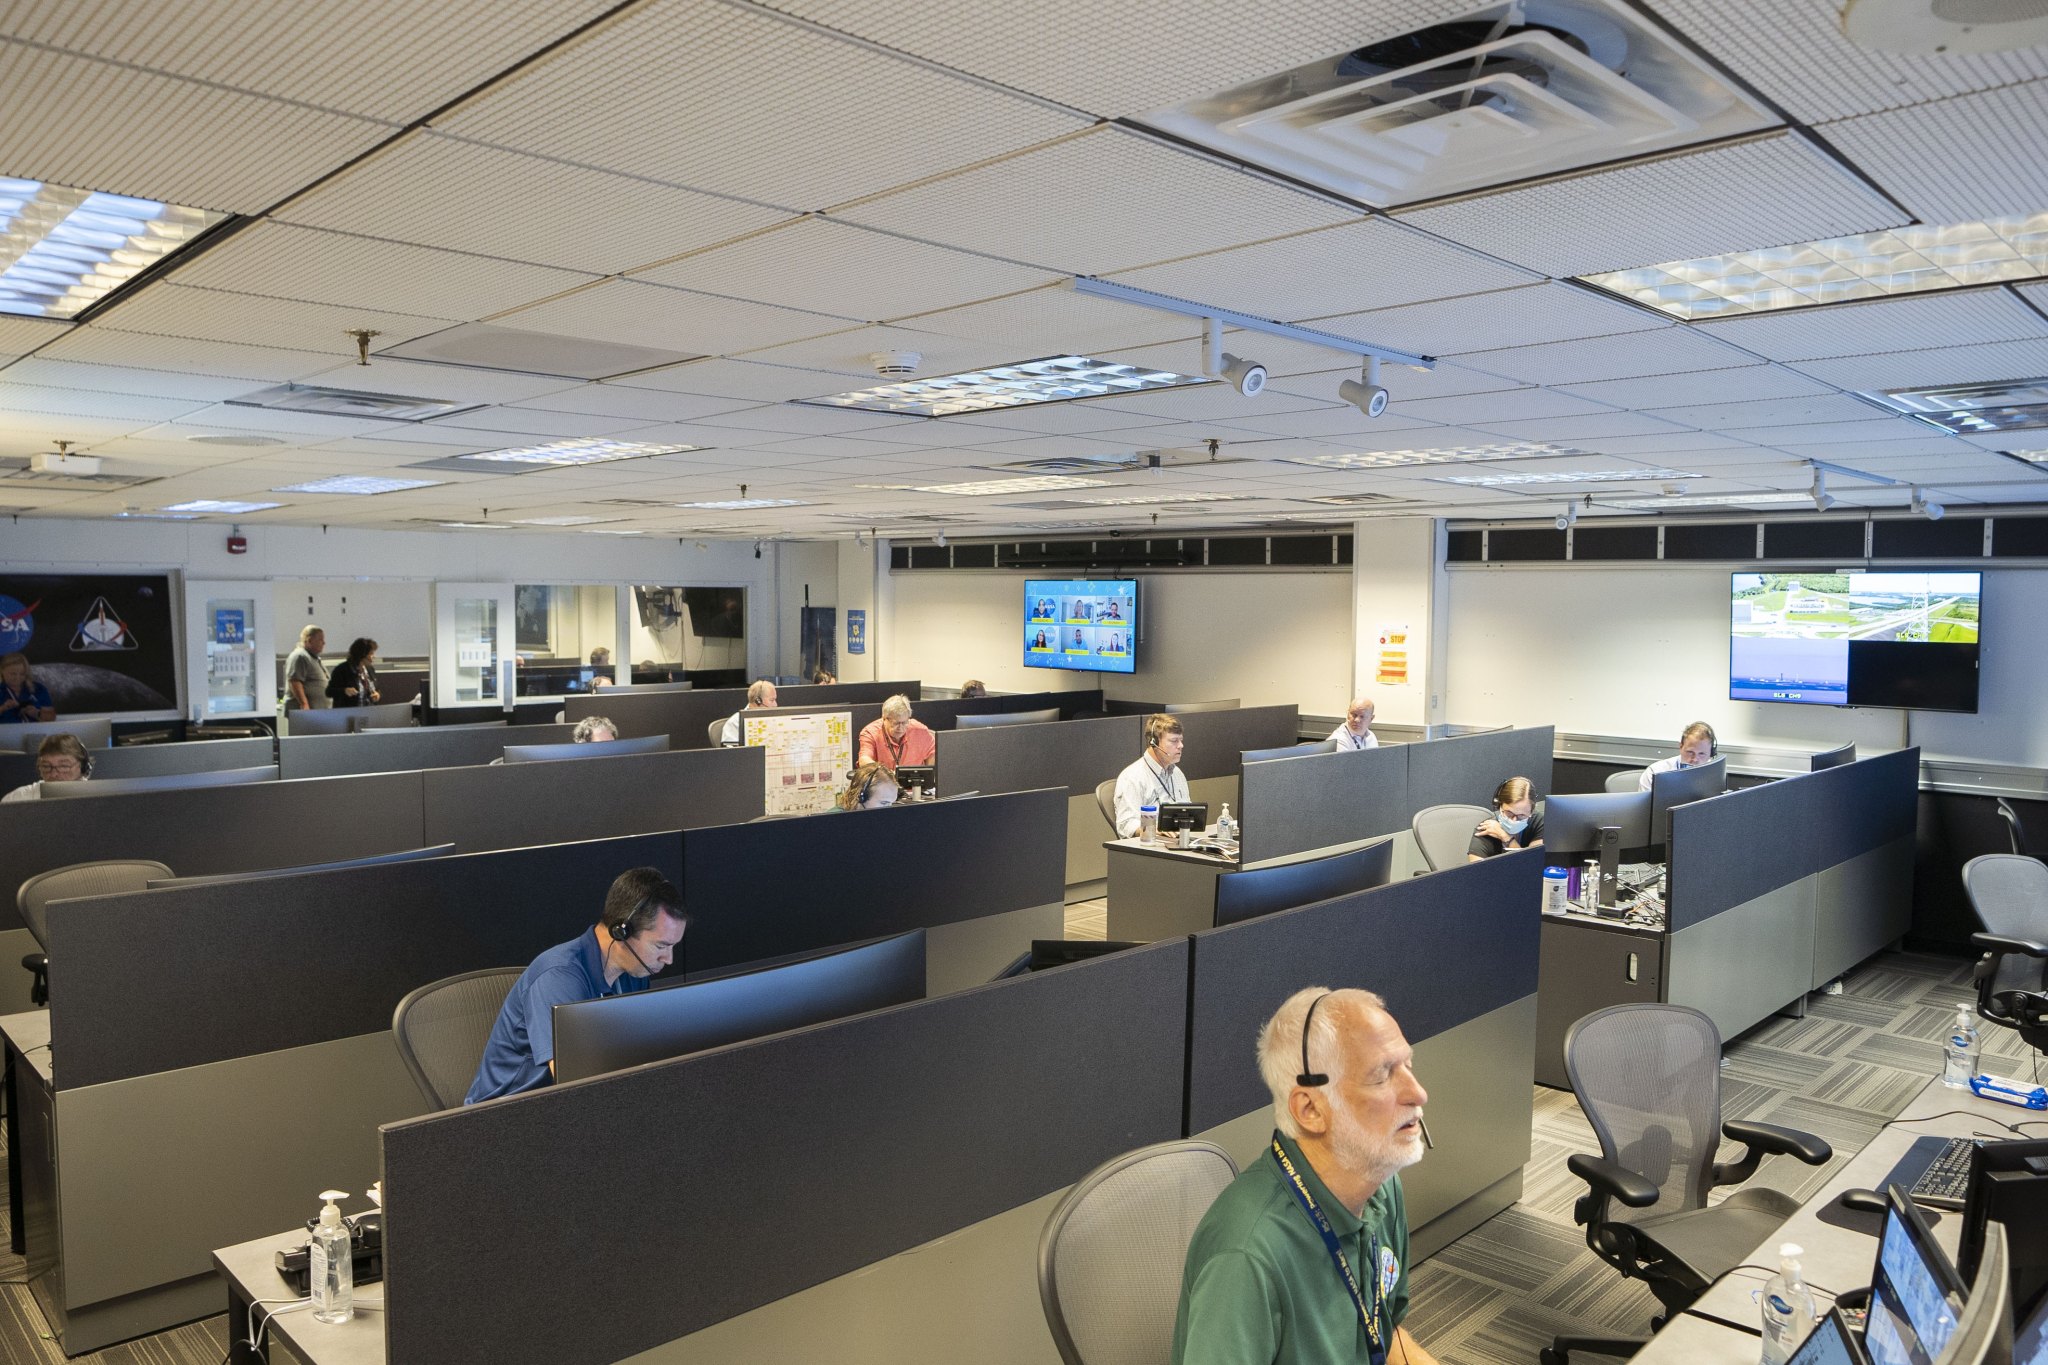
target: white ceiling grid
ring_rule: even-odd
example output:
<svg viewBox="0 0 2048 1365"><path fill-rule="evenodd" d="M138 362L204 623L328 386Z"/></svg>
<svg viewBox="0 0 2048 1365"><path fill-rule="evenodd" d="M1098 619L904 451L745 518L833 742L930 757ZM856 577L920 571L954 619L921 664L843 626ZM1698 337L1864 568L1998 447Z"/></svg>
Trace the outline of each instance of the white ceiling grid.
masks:
<svg viewBox="0 0 2048 1365"><path fill-rule="evenodd" d="M491 317L494 325L707 355L748 350L843 330L851 320L621 279L611 279L548 301Z"/></svg>
<svg viewBox="0 0 2048 1365"><path fill-rule="evenodd" d="M1425 355L1460 355L1562 340L1652 331L1673 325L1667 318L1559 281L1532 286L1313 320L1315 329Z"/></svg>
<svg viewBox="0 0 2048 1365"><path fill-rule="evenodd" d="M2048 203L2048 163L2041 154L2042 137L2048 126L2048 79L1966 95L1910 109L1862 116L1827 125L1824 135L1926 223L1950 223L2032 214Z"/></svg>
<svg viewBox="0 0 2048 1365"><path fill-rule="evenodd" d="M450 326L448 319L379 312L166 283L121 302L97 319L94 325L113 330L243 343L314 352L345 353L354 343L345 334L350 327L379 330L378 346L388 346Z"/></svg>
<svg viewBox="0 0 2048 1365"><path fill-rule="evenodd" d="M1982 342L2048 336L2048 319L2025 306L2004 289L1992 288L1852 302L1826 308L1751 315L1698 324L1702 332L1772 360L1799 361Z"/></svg>

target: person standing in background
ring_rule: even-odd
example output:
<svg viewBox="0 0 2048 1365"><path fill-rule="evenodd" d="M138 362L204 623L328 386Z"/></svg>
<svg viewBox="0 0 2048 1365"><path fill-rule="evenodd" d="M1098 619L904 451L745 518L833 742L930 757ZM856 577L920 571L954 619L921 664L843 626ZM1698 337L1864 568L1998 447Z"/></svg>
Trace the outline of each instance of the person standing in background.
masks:
<svg viewBox="0 0 2048 1365"><path fill-rule="evenodd" d="M324 631L318 625L309 623L300 630L298 645L287 658L285 672L287 710L328 709L331 704L326 691L330 673L320 657L325 647Z"/></svg>
<svg viewBox="0 0 2048 1365"><path fill-rule="evenodd" d="M47 689L34 680L31 666L25 654L16 652L0 658L0 723L34 723L55 720L56 712Z"/></svg>
<svg viewBox="0 0 2048 1365"><path fill-rule="evenodd" d="M327 697L335 707L361 707L377 703L380 699L374 666L378 644L372 639L358 638L350 645L345 661L334 669L324 689Z"/></svg>

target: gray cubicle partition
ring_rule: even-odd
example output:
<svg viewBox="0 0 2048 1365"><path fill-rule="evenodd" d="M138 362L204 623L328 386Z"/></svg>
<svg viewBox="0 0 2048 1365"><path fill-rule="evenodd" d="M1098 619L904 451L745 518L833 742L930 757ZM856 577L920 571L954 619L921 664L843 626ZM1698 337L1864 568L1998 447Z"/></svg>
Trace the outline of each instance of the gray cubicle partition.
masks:
<svg viewBox="0 0 2048 1365"><path fill-rule="evenodd" d="M984 793L1066 787L1068 800L1065 880L1072 898L1087 898L1107 876L1106 853L1100 845L1112 832L1097 808L1094 794L1097 783L1114 778L1142 752L1141 723L1136 716L938 732L935 737L937 776L940 792L978 791Z"/></svg>
<svg viewBox="0 0 2048 1365"><path fill-rule="evenodd" d="M506 743L557 743L571 740L574 727L568 724L509 727L500 723L491 725L380 729L345 735L284 737L277 742L282 778L290 779L481 765L501 757Z"/></svg>
<svg viewBox="0 0 2048 1365"><path fill-rule="evenodd" d="M23 1177L53 1197L29 1205L29 1240L56 1257L60 1273L36 1280L68 1354L219 1311L209 1251L300 1222L318 1188L364 1189L378 1175L377 1125L419 1113L427 1106L399 1060L389 1030L394 1004L413 988L456 972L520 964L595 923L611 880L625 868L647 864L680 875L680 839L670 833L55 902L50 907L53 1093L46 1162Z"/></svg>
<svg viewBox="0 0 2048 1365"><path fill-rule="evenodd" d="M1427 1106L1436 1145L1420 1164L1403 1173L1411 1229L1411 1259L1428 1254L1516 1201L1530 1150L1541 854L1531 849L1192 936L1187 1130L1225 1146L1242 1163L1258 1159L1272 1129L1271 1100L1257 1069L1254 1042L1260 1025L1295 991L1311 986L1366 988L1380 994L1416 1052L1415 1072L1431 1096Z"/></svg>
<svg viewBox="0 0 2048 1365"><path fill-rule="evenodd" d="M247 768L275 761L274 741L267 737L118 747L92 750L94 778L125 778L150 777ZM0 794L37 780L36 761L33 755L0 748Z"/></svg>
<svg viewBox="0 0 2048 1365"><path fill-rule="evenodd" d="M1240 781L1241 856L1248 865L1408 829L1415 808L1408 795L1409 753L1418 745L1389 745L1369 750L1332 752L1254 762L1245 766Z"/></svg>
<svg viewBox="0 0 2048 1365"><path fill-rule="evenodd" d="M1188 958L1186 941L1177 941L476 1107L392 1124L383 1130L385 1193L394 1213L386 1228L386 1338L391 1361L490 1360L505 1365L600 1365L676 1343L682 1359L972 1359L986 1364L1053 1358L1032 1278L1033 1246L1051 1196L1118 1152L1180 1135ZM676 1292L619 1293L620 1267L653 1266ZM629 1153L634 1179L592 1177L605 1152ZM518 1248L515 1254L479 1257L478 1247ZM762 1121L763 1096L773 1096L774 1121ZM1115 1039L1113 1056L1086 1040Z"/></svg>
<svg viewBox="0 0 2048 1365"><path fill-rule="evenodd" d="M1820 987L1907 933L1911 924L1919 780L1919 750L1915 748L1851 762L1812 774L1817 878L1812 988Z"/></svg>
<svg viewBox="0 0 2048 1365"><path fill-rule="evenodd" d="M741 748L610 756L571 763L527 764L436 769L424 772L423 844L453 843L461 852L514 848L540 843L726 824L751 819L765 813L765 750Z"/></svg>
<svg viewBox="0 0 2048 1365"><path fill-rule="evenodd" d="M935 994L987 981L1038 938L1064 937L1064 879L1067 794L1057 789L904 804L889 809L684 830L682 892L692 915L686 963L694 973L922 928L928 929L928 987Z"/></svg>
<svg viewBox="0 0 2048 1365"><path fill-rule="evenodd" d="M746 689L716 689L673 693L620 694L567 698L562 709L565 721L573 723L591 715L608 716L619 725L622 738L667 733L675 750L714 747L707 735L709 724L742 709L746 703ZM851 710L863 705L878 707L888 696L903 693L914 700L921 694L916 681L778 687L778 702L786 708Z"/></svg>
<svg viewBox="0 0 2048 1365"><path fill-rule="evenodd" d="M1409 745L1408 796L1414 810L1441 804L1486 805L1502 780L1517 775L1529 778L1540 797L1549 793L1553 776L1554 727L1544 726L1458 736Z"/></svg>

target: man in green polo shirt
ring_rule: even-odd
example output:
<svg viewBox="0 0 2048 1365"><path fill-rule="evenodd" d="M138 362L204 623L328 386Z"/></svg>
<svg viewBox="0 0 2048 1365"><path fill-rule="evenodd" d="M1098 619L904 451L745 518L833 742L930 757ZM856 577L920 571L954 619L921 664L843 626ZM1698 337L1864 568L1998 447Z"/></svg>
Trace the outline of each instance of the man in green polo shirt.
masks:
<svg viewBox="0 0 2048 1365"><path fill-rule="evenodd" d="M1401 1325L1408 1308L1408 1230L1399 1170L1422 1158L1425 1146L1421 1109L1428 1097L1411 1069L1412 1050L1377 994L1315 987L1295 993L1265 1025L1258 1039L1259 1066L1273 1096L1277 1129L1268 1148L1219 1196L1194 1233L1184 1271L1174 1342L1174 1365L1436 1365L1433 1357Z"/></svg>

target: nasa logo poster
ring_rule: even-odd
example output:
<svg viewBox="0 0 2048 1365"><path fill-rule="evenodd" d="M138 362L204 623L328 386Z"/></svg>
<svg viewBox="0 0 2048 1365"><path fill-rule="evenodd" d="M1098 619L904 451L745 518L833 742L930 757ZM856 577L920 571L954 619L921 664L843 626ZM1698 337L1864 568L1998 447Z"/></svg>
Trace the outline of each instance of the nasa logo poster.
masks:
<svg viewBox="0 0 2048 1365"><path fill-rule="evenodd" d="M28 658L34 679L47 688L60 718L68 715L177 710L176 654L171 587L168 575L0 575L0 655L20 652Z"/></svg>

